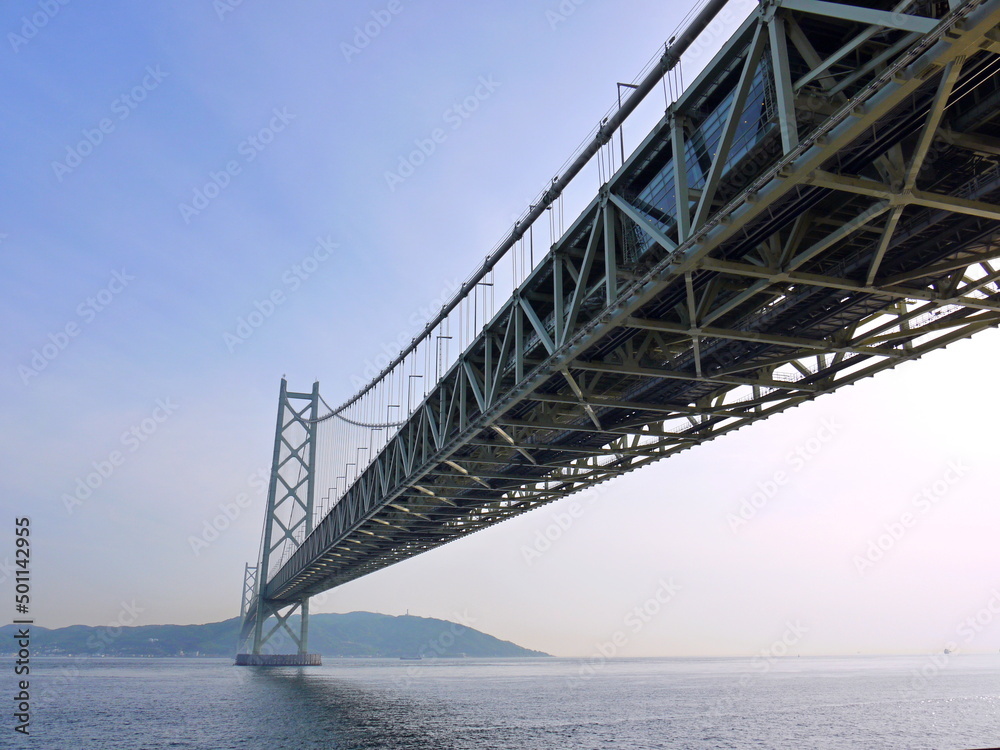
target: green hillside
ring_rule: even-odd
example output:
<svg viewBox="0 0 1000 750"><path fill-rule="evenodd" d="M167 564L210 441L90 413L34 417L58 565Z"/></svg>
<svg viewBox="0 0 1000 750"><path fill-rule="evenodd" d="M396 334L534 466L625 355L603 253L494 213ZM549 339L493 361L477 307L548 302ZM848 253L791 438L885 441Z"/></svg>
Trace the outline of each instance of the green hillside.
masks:
<svg viewBox="0 0 1000 750"><path fill-rule="evenodd" d="M346 614L313 614L309 624L310 651L329 657L382 657L421 656L425 658L442 657L509 657L544 656L548 654L523 648L468 627L442 620L412 616L393 616L364 612L354 612ZM154 625L119 628L80 626L50 629L33 626L31 630L32 655L71 656L232 656L235 651L239 625L238 617L221 622L199 625ZM11 654L16 649L15 626L2 626L0 630L0 654ZM278 643L276 650L283 653L295 651L291 645ZM297 618L292 618L292 625L297 631Z"/></svg>

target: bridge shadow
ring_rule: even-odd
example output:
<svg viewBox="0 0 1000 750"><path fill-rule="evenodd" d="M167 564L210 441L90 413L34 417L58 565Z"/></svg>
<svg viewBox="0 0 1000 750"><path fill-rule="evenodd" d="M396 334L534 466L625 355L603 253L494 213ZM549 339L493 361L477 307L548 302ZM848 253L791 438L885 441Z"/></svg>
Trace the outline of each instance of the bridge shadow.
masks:
<svg viewBox="0 0 1000 750"><path fill-rule="evenodd" d="M311 668L252 668L239 668L247 673L243 680L244 719L238 723L247 731L245 747L294 748L331 748L357 750L384 750L396 748L410 750L444 750L465 745L453 732L463 724L450 709L429 693L422 696L390 679L362 681L352 674L352 679L341 678L328 671Z"/></svg>

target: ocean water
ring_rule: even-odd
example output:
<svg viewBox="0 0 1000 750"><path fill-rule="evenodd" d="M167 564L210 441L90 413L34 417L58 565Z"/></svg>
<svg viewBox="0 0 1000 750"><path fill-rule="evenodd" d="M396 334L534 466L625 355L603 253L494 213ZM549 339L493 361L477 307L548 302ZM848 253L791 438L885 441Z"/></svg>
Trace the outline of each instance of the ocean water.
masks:
<svg viewBox="0 0 1000 750"><path fill-rule="evenodd" d="M443 750L473 748L530 750L556 748L983 748L1000 746L1000 656L788 658L766 663L744 659L621 659L598 663L570 659L332 660L317 668L237 668L224 659L34 659L31 668L32 712L29 738L14 733L9 709L1 747L79 750L134 750L178 748L286 750L292 748ZM9 658L0 667L13 674Z"/></svg>

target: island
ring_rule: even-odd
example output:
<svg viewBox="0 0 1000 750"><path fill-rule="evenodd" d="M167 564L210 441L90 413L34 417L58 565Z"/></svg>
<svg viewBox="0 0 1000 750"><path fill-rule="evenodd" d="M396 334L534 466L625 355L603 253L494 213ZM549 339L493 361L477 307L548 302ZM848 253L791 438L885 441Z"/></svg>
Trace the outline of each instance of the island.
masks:
<svg viewBox="0 0 1000 750"><path fill-rule="evenodd" d="M311 614L309 626L310 651L331 658L462 658L544 657L549 655L492 636L465 625L444 620L407 615L396 616L367 612L353 612L342 614ZM196 625L150 625L130 627L98 627L77 625L54 629L32 626L33 655L75 657L232 657L236 650L240 618L233 618L220 622ZM0 655L11 655L16 649L15 626L0 626ZM297 630L296 617L289 622Z"/></svg>

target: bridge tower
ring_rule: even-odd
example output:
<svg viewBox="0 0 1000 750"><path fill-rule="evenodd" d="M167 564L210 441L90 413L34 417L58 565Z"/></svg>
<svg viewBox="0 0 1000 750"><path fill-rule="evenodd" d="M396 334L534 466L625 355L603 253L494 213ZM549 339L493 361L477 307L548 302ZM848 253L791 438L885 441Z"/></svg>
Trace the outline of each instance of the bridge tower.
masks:
<svg viewBox="0 0 1000 750"><path fill-rule="evenodd" d="M320 655L308 653L309 596L290 602L269 599L267 585L270 576L313 530L316 453L316 420L318 413L319 385L316 381L309 393L289 391L284 377L281 382L272 462L261 546L256 566L246 565L241 610L242 623L236 665L319 666ZM295 654L273 653L290 642L297 649ZM292 626L291 618L297 614L299 622L297 630ZM272 616L275 622L266 628Z"/></svg>

